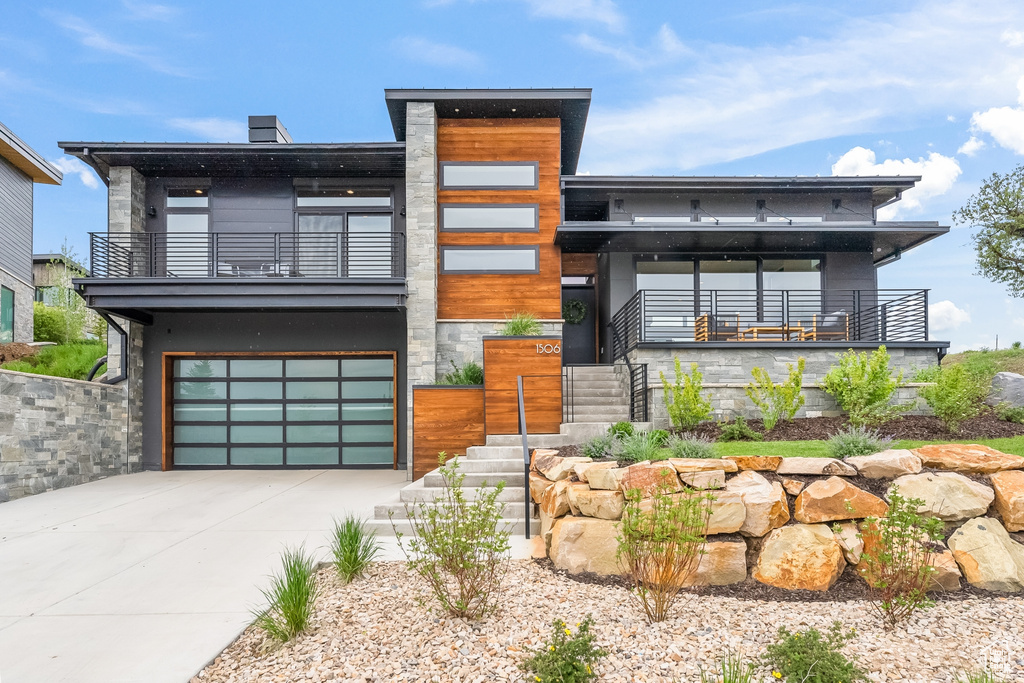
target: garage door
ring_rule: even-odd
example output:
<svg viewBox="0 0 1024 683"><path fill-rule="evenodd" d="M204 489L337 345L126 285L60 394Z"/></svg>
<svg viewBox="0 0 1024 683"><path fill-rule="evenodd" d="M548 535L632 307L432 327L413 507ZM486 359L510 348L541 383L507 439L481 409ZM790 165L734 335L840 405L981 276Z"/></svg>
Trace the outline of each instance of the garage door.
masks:
<svg viewBox="0 0 1024 683"><path fill-rule="evenodd" d="M201 357L175 358L171 367L170 418L170 447L174 467L393 467L395 462L395 359L391 356L317 356Z"/></svg>

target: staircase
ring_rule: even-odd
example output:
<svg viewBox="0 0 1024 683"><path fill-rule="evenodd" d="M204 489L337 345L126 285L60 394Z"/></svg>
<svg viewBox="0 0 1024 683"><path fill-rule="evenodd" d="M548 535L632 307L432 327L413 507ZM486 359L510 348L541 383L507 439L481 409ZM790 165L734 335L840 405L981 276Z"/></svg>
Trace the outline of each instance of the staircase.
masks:
<svg viewBox="0 0 1024 683"><path fill-rule="evenodd" d="M606 365L602 366L568 366L564 369L563 382L563 413L568 421L575 423L612 423L630 420L630 396L626 374L620 366Z"/></svg>

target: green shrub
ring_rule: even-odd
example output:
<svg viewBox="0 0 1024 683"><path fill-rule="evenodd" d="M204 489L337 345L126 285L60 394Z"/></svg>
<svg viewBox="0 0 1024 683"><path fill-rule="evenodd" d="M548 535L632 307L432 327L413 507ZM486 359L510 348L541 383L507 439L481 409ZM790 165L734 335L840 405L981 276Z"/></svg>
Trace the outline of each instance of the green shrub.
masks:
<svg viewBox="0 0 1024 683"><path fill-rule="evenodd" d="M374 532L366 528L364 521L349 513L343 521L335 520L331 540L331 548L335 569L343 583L350 583L354 578L362 576L366 568L381 551L381 545Z"/></svg>
<svg viewBox="0 0 1024 683"><path fill-rule="evenodd" d="M598 459L612 455L614 439L611 435L600 435L592 438L583 444L581 448L583 456Z"/></svg>
<svg viewBox="0 0 1024 683"><path fill-rule="evenodd" d="M715 458L716 456L713 443L709 440L698 436L688 435L682 436L672 435L664 446L670 451L670 457L677 458L698 458L702 459Z"/></svg>
<svg viewBox="0 0 1024 683"><path fill-rule="evenodd" d="M887 449L892 444L892 438L881 435L878 431L863 427L848 427L842 431L835 433L827 440L826 445L831 457L842 459L848 457L870 455Z"/></svg>
<svg viewBox="0 0 1024 683"><path fill-rule="evenodd" d="M471 361L460 368L453 360L450 362L453 370L445 374L441 379L436 382L437 385L481 385L484 383L483 370L479 365Z"/></svg>
<svg viewBox="0 0 1024 683"><path fill-rule="evenodd" d="M885 628L890 630L907 619L917 610L934 605L927 597L927 590L935 569L932 565L931 542L942 540L943 522L937 518L923 517L916 512L925 502L920 499L904 499L895 485L888 495L889 508L882 518L867 518L860 526L864 547L860 572L868 583L873 607L882 619Z"/></svg>
<svg viewBox="0 0 1024 683"><path fill-rule="evenodd" d="M747 385L746 394L760 410L765 431L771 431L780 420L786 421L791 420L799 409L805 402L805 397L802 393L803 372L805 365L805 359L799 356L796 369L792 364L788 364L788 377L785 383L777 384L773 383L766 369L758 367L751 369L754 381Z"/></svg>
<svg viewBox="0 0 1024 683"><path fill-rule="evenodd" d="M500 331L500 335L505 336L538 336L542 334L543 330L542 326L535 316L529 313L516 312L512 317L506 316L506 322Z"/></svg>
<svg viewBox="0 0 1024 683"><path fill-rule="evenodd" d="M935 377L934 384L920 389L919 393L931 408L934 414L941 419L949 432L957 434L962 423L979 415L984 407L983 402L989 391L989 382L977 375L971 373L962 365L953 365L941 368Z"/></svg>
<svg viewBox="0 0 1024 683"><path fill-rule="evenodd" d="M659 429L655 429L650 432L650 436L659 446L664 447L670 437L670 433L668 431Z"/></svg>
<svg viewBox="0 0 1024 683"><path fill-rule="evenodd" d="M889 405L903 379L902 371L893 376L889 366L889 355L883 345L869 355L865 352L857 353L851 349L841 356L838 365L832 366L821 383L821 388L835 399L839 407L847 413L850 423L855 426L873 425L894 417L908 409L911 405Z"/></svg>
<svg viewBox="0 0 1024 683"><path fill-rule="evenodd" d="M76 379L86 379L89 372L97 360L106 354L108 348L99 342L78 342L67 345L44 347L37 354L3 364L0 368L35 374Z"/></svg>
<svg viewBox="0 0 1024 683"><path fill-rule="evenodd" d="M1024 407L1015 407L1010 404L1005 402L1001 402L995 407L995 411L999 419L1006 421L1020 424L1024 423Z"/></svg>
<svg viewBox="0 0 1024 683"><path fill-rule="evenodd" d="M35 341L62 344L67 342L66 316L63 310L55 307L48 306L40 302L33 302L33 332Z"/></svg>
<svg viewBox="0 0 1024 683"><path fill-rule="evenodd" d="M746 422L742 416L737 416L734 422L726 422L721 424L721 431L718 440L722 442L737 441L762 441L763 437L760 433L752 429Z"/></svg>
<svg viewBox="0 0 1024 683"><path fill-rule="evenodd" d="M278 641L287 642L306 629L313 613L314 604L319 592L316 581L316 559L311 555L307 555L304 548L301 546L296 549L285 549L282 555L282 571L272 576L270 589L260 589L269 604L265 611L256 614L256 624Z"/></svg>
<svg viewBox="0 0 1024 683"><path fill-rule="evenodd" d="M395 528L396 537L410 569L426 581L431 591L444 610L452 616L474 620L494 611L508 565L510 529L502 520L504 505L498 499L506 484L502 481L488 491L485 483L480 486L471 500L467 500L462 486L465 476L458 471L458 461L454 459L445 464L446 454L442 451L439 455L440 472L443 482L443 493L433 500L405 507L412 527L412 535L406 544L402 540L404 535Z"/></svg>
<svg viewBox="0 0 1024 683"><path fill-rule="evenodd" d="M774 677L783 679L788 683L853 683L859 681L867 681L866 672L842 654L841 649L856 636L854 630L844 634L841 623L836 621L825 635L814 628L801 632L793 633L784 627L778 630L778 641L767 646L763 659L765 666L771 669Z"/></svg>
<svg viewBox="0 0 1024 683"><path fill-rule="evenodd" d="M637 432L630 435L617 438L612 445L613 454L617 459L634 463L638 462L664 459L668 456L662 452L663 440L660 435L654 432Z"/></svg>
<svg viewBox="0 0 1024 683"><path fill-rule="evenodd" d="M754 683L755 665L745 660L738 653L729 653L718 662L719 673L712 674L700 669L700 683Z"/></svg>
<svg viewBox="0 0 1024 683"><path fill-rule="evenodd" d="M687 375L682 372L680 360L677 356L674 360L675 384L670 384L662 371L660 377L664 391L663 397L672 425L675 429L691 429L709 418L712 412L710 394L701 395L703 377L696 363L691 363L691 372Z"/></svg>
<svg viewBox="0 0 1024 683"><path fill-rule="evenodd" d="M521 664L521 669L534 674L534 681L565 683L585 683L597 679L594 667L599 659L608 655L606 650L594 645L594 636L589 632L594 622L589 614L584 620L578 623L575 636L562 619L555 619L552 624L552 636L541 648L532 651L532 656Z"/></svg>
<svg viewBox="0 0 1024 683"><path fill-rule="evenodd" d="M635 427L631 422L625 421L620 421L615 423L608 429L608 433L612 438L616 438L633 435L635 431Z"/></svg>
<svg viewBox="0 0 1024 683"><path fill-rule="evenodd" d="M640 489L633 488L626 490L624 511L619 526L617 558L633 584L629 595L641 606L650 624L668 619L673 604L682 588L692 579L705 548L708 521L715 496L684 487L684 495L669 495L664 487L660 487L650 499L644 499Z"/></svg>

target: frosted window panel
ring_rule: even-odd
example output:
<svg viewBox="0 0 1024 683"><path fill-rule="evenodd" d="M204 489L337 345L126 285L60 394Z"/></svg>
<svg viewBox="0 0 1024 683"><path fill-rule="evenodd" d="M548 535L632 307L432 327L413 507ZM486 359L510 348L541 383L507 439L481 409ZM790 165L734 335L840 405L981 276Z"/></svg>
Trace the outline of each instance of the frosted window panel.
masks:
<svg viewBox="0 0 1024 683"><path fill-rule="evenodd" d="M452 249L442 249L442 265L444 271L453 272L536 272L538 267L538 252L533 249Z"/></svg>
<svg viewBox="0 0 1024 683"><path fill-rule="evenodd" d="M445 206L443 210L443 230L472 230L489 231L518 230L531 231L537 229L537 206L492 206L488 207L474 206Z"/></svg>
<svg viewBox="0 0 1024 683"><path fill-rule="evenodd" d="M443 164L442 169L442 186L447 187L504 187L533 188L537 186L537 166L533 164L514 165L494 164Z"/></svg>

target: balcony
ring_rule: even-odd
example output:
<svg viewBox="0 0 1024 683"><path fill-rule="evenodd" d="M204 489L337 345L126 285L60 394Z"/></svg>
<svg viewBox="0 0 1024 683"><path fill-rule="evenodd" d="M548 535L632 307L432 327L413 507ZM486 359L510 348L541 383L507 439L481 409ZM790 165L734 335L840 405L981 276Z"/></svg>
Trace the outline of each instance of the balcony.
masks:
<svg viewBox="0 0 1024 683"><path fill-rule="evenodd" d="M740 344L785 345L814 343L848 347L895 343L914 345L928 342L928 290L643 290L636 293L612 318L613 357L617 359L641 345L669 347L712 344L725 348Z"/></svg>
<svg viewBox="0 0 1024 683"><path fill-rule="evenodd" d="M180 233L90 233L90 277L74 281L89 306L145 323L151 321L153 310L172 309L316 308L323 309L372 308L404 308L405 299L405 242L403 233L377 233L186 232Z"/></svg>

